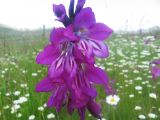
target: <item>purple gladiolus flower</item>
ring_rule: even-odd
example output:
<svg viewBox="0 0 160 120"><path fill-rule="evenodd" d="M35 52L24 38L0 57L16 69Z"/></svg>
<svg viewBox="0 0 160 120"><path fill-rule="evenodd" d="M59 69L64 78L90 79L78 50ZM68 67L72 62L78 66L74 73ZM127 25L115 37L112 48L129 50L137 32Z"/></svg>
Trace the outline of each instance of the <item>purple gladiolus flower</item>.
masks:
<svg viewBox="0 0 160 120"><path fill-rule="evenodd" d="M108 75L105 72L105 71L95 66L95 57L104 58L109 57L109 50L107 46L104 42L111 34L113 31L109 27L102 23L97 23L93 12L91 8L87 7L88 8L83 8L84 4L85 4L86 0L79 0L75 8L74 5L74 0L71 0L69 8L69 18L67 15L65 7L62 4L58 5L53 5L53 10L58 19L65 27L53 28L50 34L50 43L45 47L43 51L38 54L35 61L39 64L46 65L48 68L48 72L47 76L36 85L36 92L49 92L52 94L48 101L48 107L55 107L57 111L60 111L65 102L67 106L67 110L70 115L74 110L77 110L80 116L80 120L85 120L85 111L88 110L95 118L101 119L101 107L95 100L98 93L97 93L95 85L99 84L103 86L107 94L112 94L113 90L110 84Z"/></svg>
<svg viewBox="0 0 160 120"><path fill-rule="evenodd" d="M160 59L159 59L152 61L150 66L151 70L151 72L153 80L158 79L156 78L160 77Z"/></svg>

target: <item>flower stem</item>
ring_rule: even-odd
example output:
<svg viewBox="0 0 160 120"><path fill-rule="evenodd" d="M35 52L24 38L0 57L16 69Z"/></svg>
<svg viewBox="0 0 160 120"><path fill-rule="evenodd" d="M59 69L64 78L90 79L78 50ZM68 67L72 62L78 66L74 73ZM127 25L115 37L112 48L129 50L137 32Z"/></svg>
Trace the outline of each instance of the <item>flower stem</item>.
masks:
<svg viewBox="0 0 160 120"><path fill-rule="evenodd" d="M113 120L117 120L115 118L115 112L113 107L112 112L112 114Z"/></svg>
<svg viewBox="0 0 160 120"><path fill-rule="evenodd" d="M57 111L56 112L57 120L61 120L59 118L59 115Z"/></svg>

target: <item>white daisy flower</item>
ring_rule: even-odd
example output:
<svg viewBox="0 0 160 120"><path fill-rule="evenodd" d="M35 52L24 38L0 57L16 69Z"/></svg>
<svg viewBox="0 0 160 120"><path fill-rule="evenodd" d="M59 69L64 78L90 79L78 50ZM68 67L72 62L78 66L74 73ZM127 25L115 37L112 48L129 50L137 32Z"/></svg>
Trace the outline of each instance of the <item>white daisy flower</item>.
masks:
<svg viewBox="0 0 160 120"><path fill-rule="evenodd" d="M111 105L117 105L120 100L119 96L115 95L110 95L106 97L106 102Z"/></svg>
<svg viewBox="0 0 160 120"><path fill-rule="evenodd" d="M157 95L154 93L150 93L149 96L150 98L157 99Z"/></svg>
<svg viewBox="0 0 160 120"><path fill-rule="evenodd" d="M7 96L8 96L12 95L9 93L4 94Z"/></svg>
<svg viewBox="0 0 160 120"><path fill-rule="evenodd" d="M48 119L52 119L55 118L55 115L52 113L48 114L47 117Z"/></svg>
<svg viewBox="0 0 160 120"><path fill-rule="evenodd" d="M29 118L29 120L34 120L35 119L35 115L30 115Z"/></svg>
<svg viewBox="0 0 160 120"><path fill-rule="evenodd" d="M135 110L140 110L143 109L139 106L135 106Z"/></svg>
<svg viewBox="0 0 160 120"><path fill-rule="evenodd" d="M139 115L138 118L142 120L146 119L147 118L143 115Z"/></svg>
<svg viewBox="0 0 160 120"><path fill-rule="evenodd" d="M41 106L39 107L38 108L39 111L43 111L44 109L45 108Z"/></svg>
<svg viewBox="0 0 160 120"><path fill-rule="evenodd" d="M7 105L2 108L4 109L8 109L9 107L9 105Z"/></svg>
<svg viewBox="0 0 160 120"><path fill-rule="evenodd" d="M157 115L153 113L149 113L148 116L148 117L153 119L157 118Z"/></svg>
<svg viewBox="0 0 160 120"><path fill-rule="evenodd" d="M23 116L21 115L23 114L19 113L17 114L17 118L19 118Z"/></svg>
<svg viewBox="0 0 160 120"><path fill-rule="evenodd" d="M15 91L14 94L15 96L19 96L20 95L20 91Z"/></svg>
<svg viewBox="0 0 160 120"><path fill-rule="evenodd" d="M38 74L36 73L32 73L33 78L34 77L38 76Z"/></svg>
<svg viewBox="0 0 160 120"><path fill-rule="evenodd" d="M130 94L129 97L132 98L134 97L134 94Z"/></svg>
<svg viewBox="0 0 160 120"><path fill-rule="evenodd" d="M17 110L21 108L21 106L17 104L16 104L12 106L11 109L11 114L13 114L17 112Z"/></svg>
<svg viewBox="0 0 160 120"><path fill-rule="evenodd" d="M143 89L142 86L135 86L135 90L139 90L138 91Z"/></svg>
<svg viewBox="0 0 160 120"><path fill-rule="evenodd" d="M44 102L43 107L46 108L47 106L46 102L45 104Z"/></svg>

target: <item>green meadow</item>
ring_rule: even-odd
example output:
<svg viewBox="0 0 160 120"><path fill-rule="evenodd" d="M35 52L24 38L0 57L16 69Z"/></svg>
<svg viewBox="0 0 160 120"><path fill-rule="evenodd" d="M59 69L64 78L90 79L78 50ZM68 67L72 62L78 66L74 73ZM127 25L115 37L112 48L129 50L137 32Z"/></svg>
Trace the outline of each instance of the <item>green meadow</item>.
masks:
<svg viewBox="0 0 160 120"><path fill-rule="evenodd" d="M106 59L101 60L97 58L97 65L106 70L110 78L116 82L113 85L117 92L117 94L120 98L119 102L115 107L105 102L107 96L104 92L103 87L97 84L97 89L99 93L96 101L102 104L102 112L103 120L139 120L143 119L150 120L160 120L160 78L153 82L151 75L149 65L152 60L160 58L160 38L154 36L159 33L152 31L144 34L136 33L114 33L106 42L110 49L110 57ZM41 51L48 42L49 30L46 30L45 35L41 30L29 31L31 30L19 31L4 27L1 27L0 30L0 120L78 120L79 118L76 110L72 115L68 114L65 105L61 111L62 112L57 113L54 108L47 108L46 103L50 93L35 93L35 86L37 82L44 78L47 73L46 67L41 65L36 65L35 58L39 51ZM89 114L88 110L86 113L86 120L97 120ZM144 43L145 39L151 41L147 44Z"/></svg>

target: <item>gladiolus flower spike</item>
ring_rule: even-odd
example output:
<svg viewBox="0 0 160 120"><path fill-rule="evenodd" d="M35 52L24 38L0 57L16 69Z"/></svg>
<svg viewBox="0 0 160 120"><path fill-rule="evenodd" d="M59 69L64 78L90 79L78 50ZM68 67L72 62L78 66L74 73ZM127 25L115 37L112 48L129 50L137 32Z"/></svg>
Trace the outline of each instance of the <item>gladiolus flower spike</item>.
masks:
<svg viewBox="0 0 160 120"><path fill-rule="evenodd" d="M66 10L63 4L57 5L53 4L53 11L58 21L62 23L65 27L53 28L50 34L50 43L45 47L43 51L38 54L35 61L39 64L46 65L48 68L48 72L47 76L36 85L36 92L48 92L52 93L52 94L48 101L48 107L55 107L57 111L60 111L65 102L67 109L70 114L75 110L77 110L80 116L80 120L85 120L85 114L86 108L95 118L101 119L101 108L100 104L96 103L95 99L97 95L97 90L96 92L95 84L101 84L105 89L106 93L111 92L111 87L109 84L109 78L105 71L98 67L95 67L95 57L103 58L107 58L109 55L109 50L107 46L104 42L113 32L111 28L102 23L97 23L95 17L94 13L90 7L83 8L86 0L78 0L77 6L74 6L74 0L70 0L69 15L67 15Z"/></svg>

